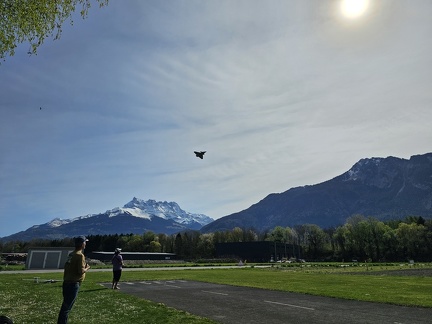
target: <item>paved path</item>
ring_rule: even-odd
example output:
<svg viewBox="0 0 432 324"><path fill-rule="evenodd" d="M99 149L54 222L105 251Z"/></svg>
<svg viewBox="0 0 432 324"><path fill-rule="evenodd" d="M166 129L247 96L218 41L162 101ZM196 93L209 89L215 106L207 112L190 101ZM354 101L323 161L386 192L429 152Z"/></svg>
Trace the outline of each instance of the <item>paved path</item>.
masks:
<svg viewBox="0 0 432 324"><path fill-rule="evenodd" d="M171 281L155 281L121 282L119 293L125 293L156 302L163 303L168 306L217 321L217 322L229 324L277 323L323 323L330 324L347 323L354 324L358 323L403 324L419 324L432 323L432 309L426 308L416 308L346 300L293 293L266 290L181 280L173 280ZM111 283L104 283L104 287L110 287Z"/></svg>

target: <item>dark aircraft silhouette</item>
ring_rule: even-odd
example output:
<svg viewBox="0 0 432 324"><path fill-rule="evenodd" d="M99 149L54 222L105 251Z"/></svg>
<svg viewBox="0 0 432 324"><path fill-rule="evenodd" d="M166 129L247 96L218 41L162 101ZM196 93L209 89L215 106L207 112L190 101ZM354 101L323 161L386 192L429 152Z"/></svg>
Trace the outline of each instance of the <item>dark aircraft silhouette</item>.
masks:
<svg viewBox="0 0 432 324"><path fill-rule="evenodd" d="M207 151L203 151L197 152L199 151L194 151L195 155L201 159L203 159L203 157L206 152Z"/></svg>

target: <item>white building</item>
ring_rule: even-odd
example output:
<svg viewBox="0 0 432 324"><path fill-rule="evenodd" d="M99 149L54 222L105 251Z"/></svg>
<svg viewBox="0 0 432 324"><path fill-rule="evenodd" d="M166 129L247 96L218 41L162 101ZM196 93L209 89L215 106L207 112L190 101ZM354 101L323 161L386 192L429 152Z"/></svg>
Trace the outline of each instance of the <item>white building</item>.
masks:
<svg viewBox="0 0 432 324"><path fill-rule="evenodd" d="M42 248L30 248L28 252L26 263L26 269L63 269L68 256L68 254L74 251L74 247L44 247Z"/></svg>

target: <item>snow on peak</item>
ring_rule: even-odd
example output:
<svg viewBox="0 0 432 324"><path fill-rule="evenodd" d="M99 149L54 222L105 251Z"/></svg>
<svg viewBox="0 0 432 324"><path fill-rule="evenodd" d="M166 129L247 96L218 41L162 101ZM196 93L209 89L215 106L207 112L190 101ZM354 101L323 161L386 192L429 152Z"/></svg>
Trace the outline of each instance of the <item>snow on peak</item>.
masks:
<svg viewBox="0 0 432 324"><path fill-rule="evenodd" d="M150 199L146 201L145 200L134 197L130 202L124 205L121 209L127 211L134 216L141 217L145 217L150 218L150 214L164 219L173 220L181 224L185 224L198 223L202 225L205 225L213 221L213 219L205 215L201 214L195 214L187 212L181 209L179 205L176 202L158 201Z"/></svg>
<svg viewBox="0 0 432 324"><path fill-rule="evenodd" d="M378 166L383 160L383 158L366 158L358 161L351 169L346 172L346 176L345 181L350 180L358 180L361 176L362 173L366 167L371 166Z"/></svg>
<svg viewBox="0 0 432 324"><path fill-rule="evenodd" d="M66 224L70 222L70 220L64 220L60 218L56 218L46 224L50 226L51 227L58 227L62 225Z"/></svg>
<svg viewBox="0 0 432 324"><path fill-rule="evenodd" d="M203 214L192 214L181 209L177 203L172 202L149 200L145 201L134 197L130 202L124 205L124 207L117 207L107 211L104 213L110 217L114 217L126 214L132 216L151 220L154 217L159 217L168 220L172 220L180 224L187 225L197 223L203 226L213 221L213 219ZM82 219L98 215L96 214L88 214L90 215L75 217L77 218L67 219L56 218L44 225L52 228L61 226ZM41 226L39 225L35 225L34 228Z"/></svg>
<svg viewBox="0 0 432 324"><path fill-rule="evenodd" d="M75 218L67 219L56 218L45 224L46 225L53 228L61 226L66 224L71 223L75 221L87 218L94 216L93 214L88 214L88 215L76 217ZM38 225L35 227L39 227Z"/></svg>

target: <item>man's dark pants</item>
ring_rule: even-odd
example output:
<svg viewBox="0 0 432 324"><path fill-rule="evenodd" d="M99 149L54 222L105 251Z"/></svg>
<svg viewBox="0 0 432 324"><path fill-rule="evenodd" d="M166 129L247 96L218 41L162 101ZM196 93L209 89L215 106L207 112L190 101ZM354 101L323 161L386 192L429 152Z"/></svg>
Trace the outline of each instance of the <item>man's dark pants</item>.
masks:
<svg viewBox="0 0 432 324"><path fill-rule="evenodd" d="M78 282L71 283L67 282L63 282L63 301L59 314L57 323L59 324L63 324L67 323L69 313L73 306L77 296L80 287L80 283Z"/></svg>

